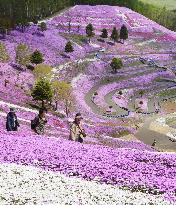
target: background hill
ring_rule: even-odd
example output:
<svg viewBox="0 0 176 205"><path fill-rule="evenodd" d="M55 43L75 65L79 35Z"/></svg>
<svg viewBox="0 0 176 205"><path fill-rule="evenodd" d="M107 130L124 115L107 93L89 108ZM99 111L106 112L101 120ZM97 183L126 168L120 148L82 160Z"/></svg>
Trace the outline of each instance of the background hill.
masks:
<svg viewBox="0 0 176 205"><path fill-rule="evenodd" d="M175 10L176 8L176 0L154 0L156 1L150 0L140 0L143 2L155 5L155 6L164 7L164 6L169 10Z"/></svg>

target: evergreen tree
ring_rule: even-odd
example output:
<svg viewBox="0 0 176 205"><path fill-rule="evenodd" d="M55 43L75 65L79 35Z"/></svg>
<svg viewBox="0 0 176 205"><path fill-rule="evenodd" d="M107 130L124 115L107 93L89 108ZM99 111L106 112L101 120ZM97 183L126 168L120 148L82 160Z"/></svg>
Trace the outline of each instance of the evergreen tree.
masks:
<svg viewBox="0 0 176 205"><path fill-rule="evenodd" d="M102 38L108 38L108 33L107 29L102 29L101 33L102 32L103 33L99 36Z"/></svg>
<svg viewBox="0 0 176 205"><path fill-rule="evenodd" d="M68 52L73 52L74 50L74 49L71 42L69 41L68 41L65 47L65 52L70 53Z"/></svg>
<svg viewBox="0 0 176 205"><path fill-rule="evenodd" d="M22 43L18 45L16 49L16 63L17 63L22 66L25 66L30 63L30 52L28 46L26 44L22 44Z"/></svg>
<svg viewBox="0 0 176 205"><path fill-rule="evenodd" d="M95 35L93 25L92 24L88 24L86 27L86 32L87 36L89 39L89 44L90 42L92 37Z"/></svg>
<svg viewBox="0 0 176 205"><path fill-rule="evenodd" d="M115 26L112 31L111 38L113 41L114 39L114 43L118 41L119 39L119 34Z"/></svg>
<svg viewBox="0 0 176 205"><path fill-rule="evenodd" d="M41 22L40 27L41 31L43 32L47 30L47 26L45 22Z"/></svg>
<svg viewBox="0 0 176 205"><path fill-rule="evenodd" d="M42 52L41 54L40 51L36 50L36 52L35 50L31 56L31 63L38 64L42 63L44 61L43 56Z"/></svg>
<svg viewBox="0 0 176 205"><path fill-rule="evenodd" d="M114 73L116 73L118 69L121 69L123 65L122 60L118 58L113 58L111 64L110 65Z"/></svg>
<svg viewBox="0 0 176 205"><path fill-rule="evenodd" d="M124 25L123 24L120 30L120 39L122 39L123 41L124 44L124 40L129 39L128 38L128 30L126 26Z"/></svg>
<svg viewBox="0 0 176 205"><path fill-rule="evenodd" d="M7 54L7 50L5 44L4 44L0 42L0 62L3 62L4 63L9 61L10 57L8 53Z"/></svg>
<svg viewBox="0 0 176 205"><path fill-rule="evenodd" d="M35 101L36 100L37 100L42 102L42 107L44 107L44 104L46 100L47 102L52 100L53 94L52 88L51 85L47 79L42 78L38 81L37 81L32 91L31 95Z"/></svg>

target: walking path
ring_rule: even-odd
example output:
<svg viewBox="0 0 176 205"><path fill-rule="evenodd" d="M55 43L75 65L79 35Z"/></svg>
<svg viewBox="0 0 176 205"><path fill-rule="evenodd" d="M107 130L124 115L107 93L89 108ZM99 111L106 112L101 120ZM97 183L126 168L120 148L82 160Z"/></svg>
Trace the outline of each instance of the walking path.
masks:
<svg viewBox="0 0 176 205"><path fill-rule="evenodd" d="M151 145L154 141L155 138L156 142L156 148L162 151L167 151L176 152L176 142L174 142L170 141L168 136L167 135L168 132L175 130L176 133L176 129L170 128L169 126L162 124L158 123L157 120L157 119L162 116L157 116L151 117L146 120L144 124L138 131L135 135L137 139L138 139L146 144Z"/></svg>

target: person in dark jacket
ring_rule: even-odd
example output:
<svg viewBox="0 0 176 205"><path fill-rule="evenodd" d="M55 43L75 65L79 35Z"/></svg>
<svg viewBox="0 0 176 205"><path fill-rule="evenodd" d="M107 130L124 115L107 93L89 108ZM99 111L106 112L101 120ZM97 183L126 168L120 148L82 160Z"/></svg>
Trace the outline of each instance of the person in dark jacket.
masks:
<svg viewBox="0 0 176 205"><path fill-rule="evenodd" d="M45 131L45 126L47 122L46 116L47 110L46 108L40 108L39 113L35 118L32 123L33 123L33 128L34 132L35 132L39 135L43 135Z"/></svg>
<svg viewBox="0 0 176 205"><path fill-rule="evenodd" d="M7 131L17 131L19 126L20 126L16 115L15 112L14 108L10 108L10 112L7 114L6 127Z"/></svg>

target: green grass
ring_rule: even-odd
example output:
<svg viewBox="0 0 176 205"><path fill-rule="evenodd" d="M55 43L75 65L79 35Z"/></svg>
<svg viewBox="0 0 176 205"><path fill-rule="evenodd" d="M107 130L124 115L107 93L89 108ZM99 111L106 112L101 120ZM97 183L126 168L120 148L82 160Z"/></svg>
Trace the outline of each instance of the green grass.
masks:
<svg viewBox="0 0 176 205"><path fill-rule="evenodd" d="M155 6L164 7L164 6L169 10L175 10L176 8L176 0L140 0L143 2L155 5Z"/></svg>
<svg viewBox="0 0 176 205"><path fill-rule="evenodd" d="M81 35L77 34L64 34L66 33L62 34L64 33L59 34L68 40L70 40L70 39L75 42L81 46L85 44L83 43L87 40L86 36Z"/></svg>
<svg viewBox="0 0 176 205"><path fill-rule="evenodd" d="M159 93L159 96L164 97L176 96L176 89L168 89Z"/></svg>

